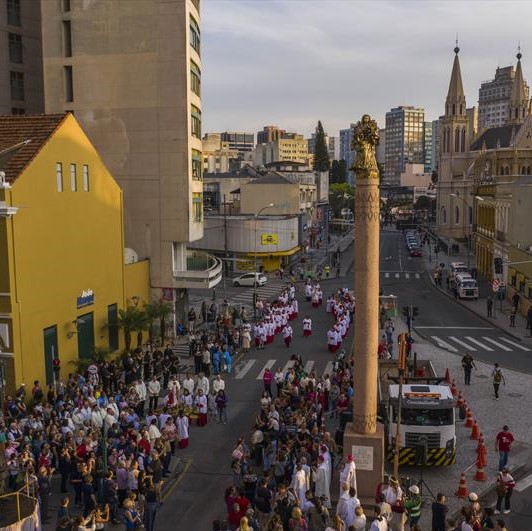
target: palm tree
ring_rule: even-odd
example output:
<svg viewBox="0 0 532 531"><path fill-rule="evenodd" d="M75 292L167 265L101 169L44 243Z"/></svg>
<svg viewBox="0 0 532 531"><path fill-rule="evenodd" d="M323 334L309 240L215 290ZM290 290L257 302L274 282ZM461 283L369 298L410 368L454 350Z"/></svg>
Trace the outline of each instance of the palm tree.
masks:
<svg viewBox="0 0 532 531"><path fill-rule="evenodd" d="M138 315L141 311L133 306L129 306L124 309L119 309L118 314L117 326L123 330L124 336L125 345L125 349L128 353L131 349L131 336L132 332L138 332L139 317Z"/></svg>
<svg viewBox="0 0 532 531"><path fill-rule="evenodd" d="M147 330L149 323L147 313L143 310L135 308L134 320L133 325L132 331L137 333L137 347L140 347L142 344L143 335L143 331Z"/></svg>
<svg viewBox="0 0 532 531"><path fill-rule="evenodd" d="M146 303L144 306L144 310L146 314L147 318L148 327L149 343L152 344L154 337L154 327L155 321L159 319L159 315L158 306L156 303Z"/></svg>

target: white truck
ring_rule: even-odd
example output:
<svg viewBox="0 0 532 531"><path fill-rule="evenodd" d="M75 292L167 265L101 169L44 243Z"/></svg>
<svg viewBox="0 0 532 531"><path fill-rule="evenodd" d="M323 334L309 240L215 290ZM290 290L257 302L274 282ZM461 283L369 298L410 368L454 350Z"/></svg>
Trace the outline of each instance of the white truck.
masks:
<svg viewBox="0 0 532 531"><path fill-rule="evenodd" d="M401 416L399 432L400 442L399 465L435 466L452 465L456 460L456 440L454 399L448 386L417 383L402 384ZM397 422L399 411L399 385L394 383L388 383L388 397L386 405L386 413L384 417L387 448L387 459L392 462L396 446Z"/></svg>

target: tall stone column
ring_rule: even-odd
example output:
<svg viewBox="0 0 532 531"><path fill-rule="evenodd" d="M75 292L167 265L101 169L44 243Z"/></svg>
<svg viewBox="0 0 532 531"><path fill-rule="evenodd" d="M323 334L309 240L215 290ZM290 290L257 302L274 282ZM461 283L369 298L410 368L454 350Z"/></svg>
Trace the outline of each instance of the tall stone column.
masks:
<svg viewBox="0 0 532 531"><path fill-rule="evenodd" d="M375 156L375 148L379 141L377 124L365 114L355 127L353 144L357 154L353 168L356 174L355 205L354 256L355 288L354 292L356 301L353 356L354 360L354 385L353 422L347 425L344 435L344 454L353 454L357 470L357 482L359 498L373 498L376 485L382 481L384 461L384 443L382 426L377 424L377 394L378 360L377 355L379 316L379 253L380 207L379 174Z"/></svg>

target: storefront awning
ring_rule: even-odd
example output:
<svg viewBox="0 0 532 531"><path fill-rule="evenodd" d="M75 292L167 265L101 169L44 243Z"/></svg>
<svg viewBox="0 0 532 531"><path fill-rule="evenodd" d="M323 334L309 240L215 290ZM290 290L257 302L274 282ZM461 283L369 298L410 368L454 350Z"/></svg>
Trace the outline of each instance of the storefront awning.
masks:
<svg viewBox="0 0 532 531"><path fill-rule="evenodd" d="M294 254L300 250L300 246L297 246L293 248L285 251L278 251L262 252L252 253L248 253L246 254L251 257L258 256L256 257L278 256L290 256Z"/></svg>

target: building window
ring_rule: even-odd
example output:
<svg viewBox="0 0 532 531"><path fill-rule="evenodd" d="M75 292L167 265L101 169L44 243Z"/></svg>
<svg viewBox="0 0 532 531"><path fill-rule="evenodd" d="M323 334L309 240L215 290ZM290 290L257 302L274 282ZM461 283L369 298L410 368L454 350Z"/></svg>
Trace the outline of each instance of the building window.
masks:
<svg viewBox="0 0 532 531"><path fill-rule="evenodd" d="M472 225L473 223L473 207L469 205L468 210L469 225Z"/></svg>
<svg viewBox="0 0 532 531"><path fill-rule="evenodd" d="M194 222L203 222L203 193L192 193L192 218Z"/></svg>
<svg viewBox="0 0 532 531"><path fill-rule="evenodd" d="M460 129L458 128L455 129L455 134L454 149L455 153L459 152L460 150Z"/></svg>
<svg viewBox="0 0 532 531"><path fill-rule="evenodd" d="M455 224L458 224L459 222L459 208L457 205L455 208Z"/></svg>
<svg viewBox="0 0 532 531"><path fill-rule="evenodd" d="M64 57L72 57L72 43L71 24L71 20L62 20L63 38L63 53Z"/></svg>
<svg viewBox="0 0 532 531"><path fill-rule="evenodd" d="M200 31L199 26L194 18L191 15L190 20L190 44L195 51L200 55Z"/></svg>
<svg viewBox="0 0 532 531"><path fill-rule="evenodd" d="M194 61L190 61L191 90L198 96L202 95L201 94L201 72L199 68Z"/></svg>
<svg viewBox="0 0 532 531"><path fill-rule="evenodd" d="M83 164L83 169L82 167L83 175L83 191L85 192L89 192L89 167L87 164Z"/></svg>
<svg viewBox="0 0 532 531"><path fill-rule="evenodd" d="M465 128L462 128L461 133L461 152L465 152L466 150L466 132Z"/></svg>
<svg viewBox="0 0 532 531"><path fill-rule="evenodd" d="M15 26L21 26L21 4L20 0L7 0L7 21L8 25Z"/></svg>
<svg viewBox="0 0 532 531"><path fill-rule="evenodd" d="M72 163L70 165L70 175L71 187L71 191L76 192L77 190L77 183L76 168L76 164Z"/></svg>
<svg viewBox="0 0 532 531"><path fill-rule="evenodd" d="M63 13L64 12L70 12L71 10L71 0L62 0L61 5Z"/></svg>
<svg viewBox="0 0 532 531"><path fill-rule="evenodd" d="M57 191L59 192L63 192L63 174L62 163L58 162L56 164L56 175Z"/></svg>
<svg viewBox="0 0 532 531"><path fill-rule="evenodd" d="M440 210L440 221L442 225L446 224L446 208L442 206Z"/></svg>
<svg viewBox="0 0 532 531"><path fill-rule="evenodd" d="M24 74L21 72L10 71L10 85L11 99L13 100L24 101L25 97L24 96Z"/></svg>
<svg viewBox="0 0 532 531"><path fill-rule="evenodd" d="M195 106L191 104L191 132L192 136L197 137L195 138L201 139L201 110Z"/></svg>
<svg viewBox="0 0 532 531"><path fill-rule="evenodd" d="M22 36L18 34L12 33L8 33L9 58L9 62L17 64L23 64L22 46Z"/></svg>
<svg viewBox="0 0 532 531"><path fill-rule="evenodd" d="M517 277L515 274L510 277L510 281L511 285L515 287L517 283Z"/></svg>
<svg viewBox="0 0 532 531"><path fill-rule="evenodd" d="M202 180L202 154L199 150L192 149L191 163L192 171L192 179L197 180Z"/></svg>
<svg viewBox="0 0 532 531"><path fill-rule="evenodd" d="M72 66L63 66L64 82L64 86L65 102L73 102L73 75Z"/></svg>
<svg viewBox="0 0 532 531"><path fill-rule="evenodd" d="M27 111L23 108L22 108L15 107L11 108L11 114L14 115L24 115L26 112Z"/></svg>

